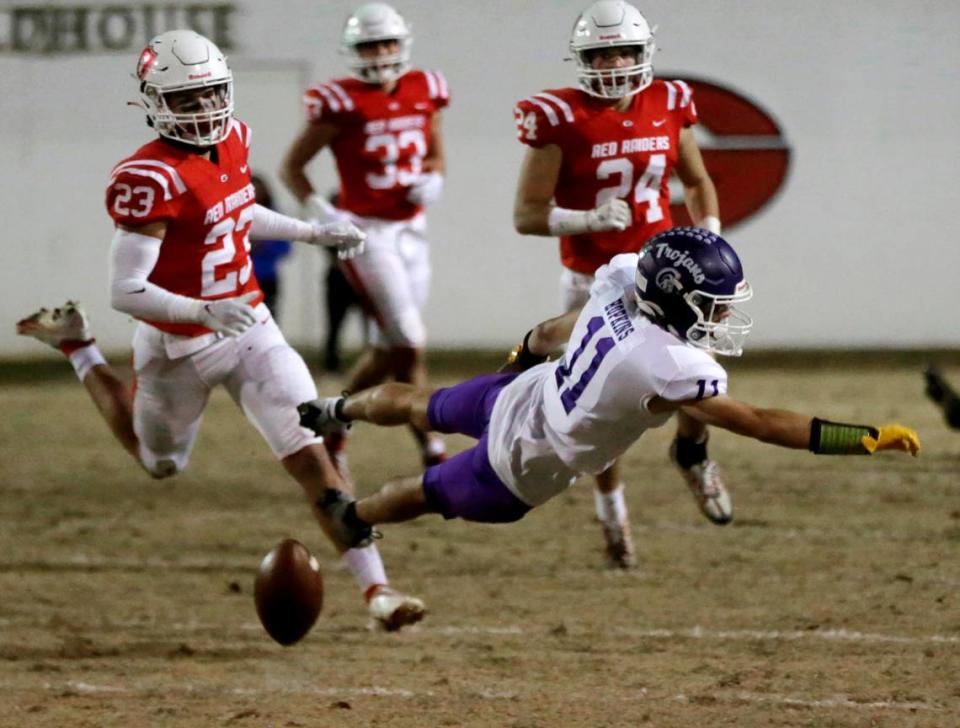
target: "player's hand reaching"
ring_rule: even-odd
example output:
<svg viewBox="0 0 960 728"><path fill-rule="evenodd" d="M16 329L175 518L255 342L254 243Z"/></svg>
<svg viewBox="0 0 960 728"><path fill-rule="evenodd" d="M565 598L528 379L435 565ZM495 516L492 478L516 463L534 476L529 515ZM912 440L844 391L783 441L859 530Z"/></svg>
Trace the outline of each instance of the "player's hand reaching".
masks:
<svg viewBox="0 0 960 728"><path fill-rule="evenodd" d="M878 428L878 434L876 438L866 434L861 440L864 447L870 454L883 450L896 450L910 453L915 457L919 454L921 447L917 433L910 428L897 424L889 424Z"/></svg>
<svg viewBox="0 0 960 728"><path fill-rule="evenodd" d="M221 299L203 303L200 309L198 322L209 329L226 336L238 336L256 323L256 316L253 308L250 304L259 295L259 291L253 291L237 297Z"/></svg>
<svg viewBox="0 0 960 728"><path fill-rule="evenodd" d="M441 200L444 181L443 175L437 172L429 172L421 175L410 187L407 194L407 200L416 205L431 205Z"/></svg>
<svg viewBox="0 0 960 728"><path fill-rule="evenodd" d="M363 252L366 237L366 233L361 230L351 222L344 220L336 222L321 224L312 222L313 232L311 238L306 242L327 247L335 248L340 259L349 259Z"/></svg>
<svg viewBox="0 0 960 728"><path fill-rule="evenodd" d="M345 221L349 221L350 217L348 213L336 207L319 194L314 193L308 198L304 204L304 216L309 222L318 224Z"/></svg>
<svg viewBox="0 0 960 728"><path fill-rule="evenodd" d="M626 230L632 224L632 216L630 207L623 199L613 198L587 213L587 224L589 232L616 231Z"/></svg>

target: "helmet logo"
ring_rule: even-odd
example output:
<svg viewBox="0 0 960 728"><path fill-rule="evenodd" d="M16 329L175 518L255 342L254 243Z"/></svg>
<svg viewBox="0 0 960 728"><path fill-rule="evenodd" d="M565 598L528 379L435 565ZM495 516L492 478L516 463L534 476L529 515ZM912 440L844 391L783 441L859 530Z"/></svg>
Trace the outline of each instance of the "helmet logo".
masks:
<svg viewBox="0 0 960 728"><path fill-rule="evenodd" d="M142 81L147 73L156 61L157 55L155 51L148 45L142 52L138 61L136 73L137 78Z"/></svg>
<svg viewBox="0 0 960 728"><path fill-rule="evenodd" d="M682 285L680 281L680 277L678 271L672 268L664 268L657 273L655 280L657 287L662 291L666 293L679 293L682 289Z"/></svg>
<svg viewBox="0 0 960 728"><path fill-rule="evenodd" d="M699 284L703 282L706 277L698 263L689 256L687 251L682 251L674 249L668 243L663 242L654 244L655 251L658 258L665 258L673 263L675 267L685 269L689 272L695 283ZM677 271L672 271L676 275Z"/></svg>

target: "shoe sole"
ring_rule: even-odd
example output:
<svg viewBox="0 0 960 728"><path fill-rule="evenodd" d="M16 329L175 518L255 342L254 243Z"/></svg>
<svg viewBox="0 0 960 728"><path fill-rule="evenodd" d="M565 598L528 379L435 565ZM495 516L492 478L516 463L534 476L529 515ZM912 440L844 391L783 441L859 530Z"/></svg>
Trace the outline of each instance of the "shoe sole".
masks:
<svg viewBox="0 0 960 728"><path fill-rule="evenodd" d="M413 625L421 621L426 616L426 612L425 608L411 604L398 607L387 619L373 618L371 621L371 629L390 632L398 631L404 627Z"/></svg>

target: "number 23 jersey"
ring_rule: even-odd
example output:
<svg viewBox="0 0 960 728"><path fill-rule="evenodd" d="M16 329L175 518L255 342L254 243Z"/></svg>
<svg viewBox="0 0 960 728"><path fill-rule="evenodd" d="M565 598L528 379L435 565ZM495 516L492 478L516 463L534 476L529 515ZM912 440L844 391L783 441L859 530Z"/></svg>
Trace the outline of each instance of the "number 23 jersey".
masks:
<svg viewBox="0 0 960 728"><path fill-rule="evenodd" d="M602 472L648 429L664 425L672 413L650 413L646 406L655 396L671 401L695 400L727 393L727 372L706 352L696 348L651 322L637 309L634 291L637 254L622 254L597 271L590 298L580 313L561 360L541 364L522 374L501 391L494 406L489 427L488 453L492 467L504 483L528 505L538 505L571 485L576 476Z"/></svg>
<svg viewBox="0 0 960 728"><path fill-rule="evenodd" d="M158 259L147 280L170 292L192 298L215 300L261 290L252 272L248 234L253 218L255 195L248 167L250 129L241 122L233 119L230 134L216 148L216 163L187 148L158 138L148 143L114 167L106 195L107 211L116 224L133 228L160 221L167 224ZM176 335L197 336L210 332L199 324L146 321L159 329ZM260 303L261 295L251 305Z"/></svg>
<svg viewBox="0 0 960 728"><path fill-rule="evenodd" d="M407 200L410 187L422 174L422 162L433 146L432 123L434 115L449 104L448 85L439 71L410 70L398 79L396 87L389 95L379 86L348 77L315 85L305 92L304 102L307 119L309 123L329 123L337 127L337 133L330 145L336 161L340 182L339 207L360 216L394 220L407 220L420 213L421 207Z"/></svg>
<svg viewBox="0 0 960 728"><path fill-rule="evenodd" d="M582 210L592 209L614 198L624 199L631 207L633 224L626 230L560 237L561 258L564 267L589 275L617 254L635 252L654 235L671 226L669 179L678 158L680 131L698 122L691 87L682 81L668 81L657 79L648 88L632 97L629 108L624 112L617 111L609 102L597 99L578 89L570 88L543 91L519 102L515 109L518 137L523 144L537 148L552 144L559 146L562 152L562 162L554 194L556 206Z"/></svg>

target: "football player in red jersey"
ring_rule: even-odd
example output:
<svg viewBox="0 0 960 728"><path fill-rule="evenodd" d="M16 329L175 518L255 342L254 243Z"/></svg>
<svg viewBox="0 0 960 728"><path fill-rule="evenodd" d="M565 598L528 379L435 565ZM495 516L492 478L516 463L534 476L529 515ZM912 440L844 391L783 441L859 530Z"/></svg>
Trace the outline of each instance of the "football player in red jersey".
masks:
<svg viewBox="0 0 960 728"><path fill-rule="evenodd" d="M528 147L519 178L514 209L514 225L519 233L559 237L562 264L561 293L564 311L579 308L588 297L595 270L619 253L637 252L648 239L671 226L669 178L674 171L681 181L687 207L698 226L720 233L719 208L715 189L705 167L691 127L698 121L690 87L685 82L653 79L654 32L637 8L621 0L599 0L579 15L571 34L570 49L578 68L579 87L543 91L519 102L515 110L519 140ZM670 451L704 515L717 525L732 519L732 505L714 462L706 456L706 426L680 411L677 434ZM619 462L596 477L595 502L612 564L626 568L636 564L623 490Z"/></svg>
<svg viewBox="0 0 960 728"><path fill-rule="evenodd" d="M347 221L318 224L287 217L257 204L248 166L249 127L233 117L232 74L219 48L191 30L175 30L156 36L142 52L137 69L140 96L149 124L160 135L114 167L106 195L106 207L116 226L110 261L112 307L140 320L132 343L136 388L130 393L96 347L84 313L74 302L53 310L43 309L19 322L16 329L64 351L116 438L152 477L165 479L186 467L212 387L222 383L308 498L320 527L329 535L331 522L316 503L329 487L344 487L319 438L299 425L295 406L316 389L305 363L284 338L265 305L249 259L250 238L286 238L334 248L347 258L362 250L365 234ZM420 619L424 613L423 602L390 589L377 549L344 549L344 559L359 581L375 624L391 630Z"/></svg>
<svg viewBox="0 0 960 728"><path fill-rule="evenodd" d="M317 84L305 91L306 125L292 144L282 165L281 176L293 194L305 205L308 218L322 220L350 219L368 234L365 253L343 264L344 271L360 298L368 315L368 347L348 378L347 389L355 392L389 378L424 385L426 376L423 354L427 336L421 313L428 293L430 274L424 207L438 201L443 188L445 161L441 127L441 110L449 104L448 86L441 72L409 69L410 27L401 15L385 2L363 4L346 20L342 37L342 52L348 57L351 76ZM305 172L306 165L327 146L334 156L340 181L337 208L316 192ZM444 459L443 439L414 429L426 466ZM343 442L326 442L344 473Z"/></svg>

